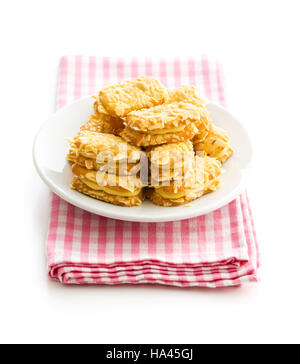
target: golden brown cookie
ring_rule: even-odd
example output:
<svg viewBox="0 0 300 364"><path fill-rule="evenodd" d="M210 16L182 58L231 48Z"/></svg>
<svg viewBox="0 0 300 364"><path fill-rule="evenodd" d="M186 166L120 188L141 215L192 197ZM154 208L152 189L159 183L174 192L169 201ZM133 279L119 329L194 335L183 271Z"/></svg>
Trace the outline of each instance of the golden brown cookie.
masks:
<svg viewBox="0 0 300 364"><path fill-rule="evenodd" d="M192 123L197 123L200 119L200 108L194 105L183 102L175 102L173 103L165 104L130 112L125 119L127 125L131 128L140 131L150 133L153 135L161 134L160 135L171 133L175 133L184 129L184 127Z"/></svg>
<svg viewBox="0 0 300 364"><path fill-rule="evenodd" d="M222 172L222 168L221 170L222 165L220 161L219 162L216 158L208 157L199 158L204 162L204 187L205 193L213 192L214 191L218 188L220 184L220 180L219 178Z"/></svg>
<svg viewBox="0 0 300 364"><path fill-rule="evenodd" d="M117 136L110 134L99 133L86 130L83 130L78 133L70 142L71 149L69 153L68 158L73 155L79 155L89 159L93 159L97 161L97 163L103 163L114 160L115 161L126 161L129 163L134 163L140 160L141 154L142 152L140 148L128 143L121 138Z"/></svg>
<svg viewBox="0 0 300 364"><path fill-rule="evenodd" d="M137 194L129 196L124 196L113 194L111 193L111 189L106 188L101 190L96 190L92 188L82 181L81 177L74 176L72 181L71 188L76 190L93 198L106 202L117 205L129 207L140 206L145 198L145 193L144 189L140 189Z"/></svg>
<svg viewBox="0 0 300 364"><path fill-rule="evenodd" d="M84 130L88 130L103 133L107 133L117 135L123 130L125 126L124 124L124 120L118 117L115 117L109 114L102 105L99 99L99 95L95 97L96 100L93 105L95 114L91 115L90 119L79 129Z"/></svg>
<svg viewBox="0 0 300 364"><path fill-rule="evenodd" d="M196 135L193 140L194 148L196 152L204 152L208 156L213 157L217 159L223 164L233 153L233 149L229 144L229 139L227 133L222 129L218 127L214 126L211 129L206 136L204 133Z"/></svg>
<svg viewBox="0 0 300 364"><path fill-rule="evenodd" d="M186 179L169 181L168 185L161 184L150 189L147 196L156 204L163 206L177 206L194 200L200 197L204 194L216 190L220 183L219 177L221 173L221 163L217 160L215 158L195 156L194 165L192 170L194 174L194 178L190 178Z"/></svg>
<svg viewBox="0 0 300 364"><path fill-rule="evenodd" d="M188 170L189 174L188 175L178 179L177 178L166 181L160 182L155 186L152 182L151 186L154 186L154 189L150 189L148 196L154 203L163 206L177 206L191 201L196 199L203 195L205 191L204 178L204 160L197 156L194 156L193 164L191 168Z"/></svg>
<svg viewBox="0 0 300 364"><path fill-rule="evenodd" d="M182 102L176 103L165 104L146 109L130 112L126 118L126 126L121 135L125 140L130 141L136 145L141 146L148 146L169 143L175 143L192 139L198 131L196 124L200 124L201 113L200 109L194 105Z"/></svg>
<svg viewBox="0 0 300 364"><path fill-rule="evenodd" d="M204 192L201 187L192 189L185 189L181 192L175 193L166 192L163 187L158 189L156 188L150 188L147 195L150 200L154 203L161 206L169 207L174 206L178 206L192 201L202 196Z"/></svg>
<svg viewBox="0 0 300 364"><path fill-rule="evenodd" d="M196 122L195 124L199 131L199 133L207 132L211 129L212 123L208 110L206 108L207 101L202 97L200 90L193 86L182 86L169 92L169 97L167 103L179 102L183 102L187 103L192 104L198 107L200 111L200 117L199 122Z"/></svg>
<svg viewBox="0 0 300 364"><path fill-rule="evenodd" d="M99 99L102 105L109 114L114 116L123 117L132 111L150 107L164 103L168 97L168 93L166 89L159 81L152 77L147 76L135 78L118 84L108 85L101 90L99 94Z"/></svg>

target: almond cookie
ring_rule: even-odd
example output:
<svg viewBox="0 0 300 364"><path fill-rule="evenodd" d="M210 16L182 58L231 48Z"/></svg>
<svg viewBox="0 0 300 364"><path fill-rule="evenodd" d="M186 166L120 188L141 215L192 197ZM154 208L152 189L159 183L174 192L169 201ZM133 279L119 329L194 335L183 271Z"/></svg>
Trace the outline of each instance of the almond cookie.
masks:
<svg viewBox="0 0 300 364"><path fill-rule="evenodd" d="M138 190L133 193L120 188L119 189L115 188L105 187L98 187L84 180L77 176L74 176L72 181L71 188L76 190L93 198L116 205L124 206L127 207L140 206L145 198L145 191L142 189Z"/></svg>
<svg viewBox="0 0 300 364"><path fill-rule="evenodd" d="M147 76L135 78L118 84L108 85L101 90L99 94L99 100L104 108L111 116L124 117L132 111L150 107L164 103L167 99L168 95L167 89L157 80L152 77Z"/></svg>
<svg viewBox="0 0 300 364"><path fill-rule="evenodd" d="M229 143L229 138L226 132L222 129L218 127L213 126L211 130L206 134L206 132L199 133L194 137L193 142L194 148L196 153L201 152L208 156L215 158L223 163L233 154L233 150Z"/></svg>
<svg viewBox="0 0 300 364"><path fill-rule="evenodd" d="M74 156L82 156L88 159L96 160L97 163L105 163L110 161L114 161L131 163L135 163L139 161L142 153L141 149L133 145L128 143L121 138L117 136L110 134L99 133L86 130L82 130L74 138L69 140L71 148L67 158L74 162Z"/></svg>
<svg viewBox="0 0 300 364"><path fill-rule="evenodd" d="M85 124L81 126L80 130L88 130L103 133L107 133L117 135L124 129L124 122L121 118L110 115L108 113L102 105L99 99L99 96L97 96L93 106L94 106L94 115L91 115L90 119Z"/></svg>
<svg viewBox="0 0 300 364"><path fill-rule="evenodd" d="M177 206L194 200L200 197L204 194L205 190L204 167L204 160L197 156L194 156L192 168L188 169L190 173L187 178L185 177L178 179L174 179L167 182L160 183L149 190L148 195L151 201L158 205L165 206Z"/></svg>
<svg viewBox="0 0 300 364"><path fill-rule="evenodd" d="M222 168L221 170L222 165L220 161L219 162L216 158L208 157L207 156L199 159L204 163L204 192L207 193L215 191L219 186L220 184L220 180L219 178L222 172Z"/></svg>
<svg viewBox="0 0 300 364"><path fill-rule="evenodd" d="M203 184L194 185L193 187L184 187L174 188L173 184L169 185L171 186L166 186L158 188L153 188L149 189L148 194L148 198L154 203L161 206L169 207L174 206L178 206L192 201L202 196L204 193Z"/></svg>
<svg viewBox="0 0 300 364"><path fill-rule="evenodd" d="M174 102L176 103L165 104L146 109L130 112L125 119L126 126L121 135L124 139L130 141L139 146L148 146L169 143L175 143L191 139L198 131L196 124L200 123L201 112L199 108L191 104L180 102Z"/></svg>
<svg viewBox="0 0 300 364"><path fill-rule="evenodd" d="M221 163L214 158L206 157L202 158L202 157L195 156L195 161L193 171L194 175L194 179L183 180L178 183L178 181L171 181L168 185L158 186L149 189L148 196L152 202L158 205L165 206L176 206L190 202L200 197L204 194L216 190L220 184L219 177L221 173Z"/></svg>

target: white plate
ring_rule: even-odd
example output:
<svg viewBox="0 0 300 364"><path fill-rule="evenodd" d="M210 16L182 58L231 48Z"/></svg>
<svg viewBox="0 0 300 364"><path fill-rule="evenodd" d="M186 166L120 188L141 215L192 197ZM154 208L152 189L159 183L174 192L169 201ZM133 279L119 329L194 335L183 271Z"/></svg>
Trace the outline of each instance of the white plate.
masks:
<svg viewBox="0 0 300 364"><path fill-rule="evenodd" d="M189 207L182 206L176 207L162 207L152 204L148 199L140 207L122 207L113 205L91 198L69 188L72 177L71 167L66 160L66 155L68 151L68 144L65 138L74 136L78 132L79 128L89 117L93 110L93 101L92 97L86 97L62 109L53 115L42 127L35 138L33 150L34 163L41 178L50 188L54 192L69 203L96 214L112 218L130 221L148 222L171 221L184 219L205 214L226 205L241 193L248 175L252 152L251 144L247 133L239 121L223 108L213 103L209 103L208 107L215 125L222 127L228 132L231 144L236 152L224 165L225 172L221 178L221 186L217 191L206 195L192 202Z"/></svg>

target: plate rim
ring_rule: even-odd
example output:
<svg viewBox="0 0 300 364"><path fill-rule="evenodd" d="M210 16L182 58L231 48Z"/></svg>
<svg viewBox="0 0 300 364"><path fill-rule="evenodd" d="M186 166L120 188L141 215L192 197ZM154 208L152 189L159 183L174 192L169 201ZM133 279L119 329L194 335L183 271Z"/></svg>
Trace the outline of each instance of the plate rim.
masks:
<svg viewBox="0 0 300 364"><path fill-rule="evenodd" d="M201 212L197 211L197 209L193 209L189 212L189 207L185 208L177 217L168 217L157 219L154 217L140 215L140 218L126 215L122 209L121 211L122 206L118 206L121 210L113 213L104 210L98 211L92 207L78 201L76 201L62 188L53 183L50 178L45 175L42 170L43 168L39 165L36 151L38 139L43 130L48 124L53 116L62 113L76 103L80 103L91 98L91 96L86 96L75 101L61 108L50 116L39 128L33 140L32 155L35 168L42 181L50 188L50 190L69 203L86 211L102 216L118 220L136 222L159 222L178 221L204 215L214 211L226 205L239 196L245 188L247 179L249 178L253 156L253 149L251 139L247 130L237 117L235 117L232 113L222 106L212 101L208 101L208 104L215 106L230 115L239 125L247 137L249 143L250 153L250 157L248 162L242 173L241 180L237 187L217 202L212 207L202 208ZM158 206L161 208L167 208L165 207Z"/></svg>

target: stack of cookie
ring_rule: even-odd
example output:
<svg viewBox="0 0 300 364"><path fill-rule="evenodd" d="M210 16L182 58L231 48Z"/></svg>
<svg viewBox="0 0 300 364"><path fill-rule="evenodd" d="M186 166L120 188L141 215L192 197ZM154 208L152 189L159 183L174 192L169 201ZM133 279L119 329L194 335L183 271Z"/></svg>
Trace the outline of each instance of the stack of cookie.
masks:
<svg viewBox="0 0 300 364"><path fill-rule="evenodd" d="M213 191L218 187L221 165L232 153L226 133L213 125L206 107L206 103L197 88L190 86L182 86L172 91L168 90L158 81L152 77L139 77L134 79L104 87L95 98L93 114L88 122L82 126L80 132L71 142L71 148L68 158L73 164L73 172L75 176L72 183L72 188L96 198L109 202L126 206L135 206L141 204L146 193L153 203L164 206L176 206L193 200L208 192ZM134 162L128 153L117 151L119 145L126 146L127 151L136 152L139 156ZM141 162L146 154L149 166L143 169ZM118 161L115 171L110 171L108 164ZM105 153L110 152L110 159L98 160ZM113 175L115 179L115 186L107 186ZM143 187L147 181L147 189Z"/></svg>
<svg viewBox="0 0 300 364"><path fill-rule="evenodd" d="M220 182L219 177L221 173L221 164L217 159L206 156L202 157L195 155L191 141L174 144L165 144L161 146L153 147L148 148L147 155L149 159L151 168L151 177L150 188L148 192L148 196L152 202L158 205L165 206L177 206L194 200L209 192L215 191L218 187Z"/></svg>
<svg viewBox="0 0 300 364"><path fill-rule="evenodd" d="M148 148L147 153L150 162L151 174L150 188L148 192L149 198L156 204L163 206L176 206L193 200L201 196L204 191L204 174L200 172L196 165L198 157L194 155L193 144L189 141L184 142L165 144L160 146Z"/></svg>
<svg viewBox="0 0 300 364"><path fill-rule="evenodd" d="M72 171L74 175L71 186L78 191L100 200L123 206L137 206L141 204L145 197L144 186L139 175L139 165L142 153L140 148L134 146L127 143L119 137L113 135L85 130L79 132L70 142L71 148L67 157L72 165Z"/></svg>

